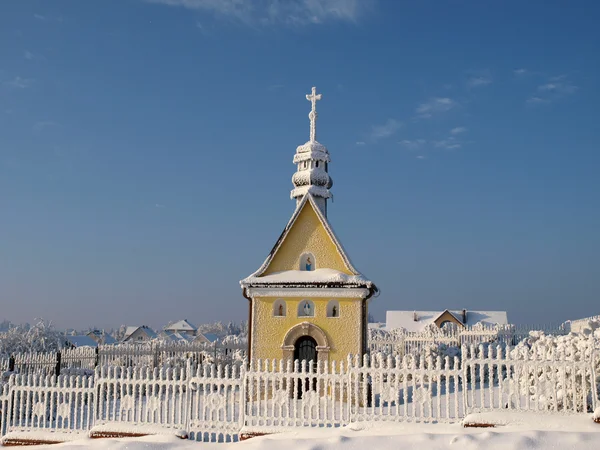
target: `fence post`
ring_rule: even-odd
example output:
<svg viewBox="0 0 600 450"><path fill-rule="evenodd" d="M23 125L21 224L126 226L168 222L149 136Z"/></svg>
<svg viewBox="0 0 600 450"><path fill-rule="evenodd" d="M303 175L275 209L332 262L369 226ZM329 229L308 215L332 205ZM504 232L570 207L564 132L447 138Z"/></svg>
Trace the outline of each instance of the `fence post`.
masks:
<svg viewBox="0 0 600 450"><path fill-rule="evenodd" d="M467 346L463 345L461 348L461 363L462 377L463 399L463 405L462 418L466 417L468 413L468 385L469 387L468 379L467 350Z"/></svg>
<svg viewBox="0 0 600 450"><path fill-rule="evenodd" d="M594 411L599 407L600 407L599 403L597 387L596 376L596 364L597 358L600 358L600 354L598 354L598 351L595 347L592 352L591 365L591 372L592 380L591 378L592 390L592 406Z"/></svg>
<svg viewBox="0 0 600 450"><path fill-rule="evenodd" d="M95 351L94 367L95 369L98 365L99 361L99 346L96 346Z"/></svg>
<svg viewBox="0 0 600 450"><path fill-rule="evenodd" d="M55 375L58 376L60 375L61 365L61 351L57 351L56 358Z"/></svg>
<svg viewBox="0 0 600 450"><path fill-rule="evenodd" d="M240 402L239 415L240 413L239 422L240 432L246 425L245 419L247 412L246 408L247 408L246 388L247 380L247 366L248 362L244 361L240 366L240 379L241 383L240 392ZM239 432L238 434L238 440L239 438Z"/></svg>

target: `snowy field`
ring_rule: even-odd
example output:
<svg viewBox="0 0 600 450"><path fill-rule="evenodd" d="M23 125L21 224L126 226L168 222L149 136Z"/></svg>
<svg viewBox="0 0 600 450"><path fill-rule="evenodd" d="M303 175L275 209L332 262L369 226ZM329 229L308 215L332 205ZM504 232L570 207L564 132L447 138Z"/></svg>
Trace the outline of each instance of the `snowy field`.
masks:
<svg viewBox="0 0 600 450"><path fill-rule="evenodd" d="M507 413L484 413L477 416L481 420L500 424L495 428L463 428L459 425L402 423L398 424L357 425L336 429L309 429L254 438L239 443L223 444L211 444L192 442L169 436L149 436L140 438L81 440L63 444L35 447L42 449L70 449L147 450L151 449L162 450L171 449L192 450L197 449L226 450L236 449L243 450L278 450L282 449L315 450L349 450L353 449L392 450L416 449L423 450L490 450L567 449L596 450L600 448L600 425L593 422L590 415L569 416L555 415L541 415L511 412Z"/></svg>

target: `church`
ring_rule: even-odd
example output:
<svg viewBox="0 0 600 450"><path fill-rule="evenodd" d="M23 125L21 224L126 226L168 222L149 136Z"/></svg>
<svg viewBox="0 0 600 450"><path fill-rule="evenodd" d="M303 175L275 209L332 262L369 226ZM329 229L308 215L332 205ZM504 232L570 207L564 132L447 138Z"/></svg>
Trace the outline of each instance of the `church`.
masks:
<svg viewBox="0 0 600 450"><path fill-rule="evenodd" d="M314 88L305 98L311 102L309 141L297 147L293 162L297 167L292 179L291 199L295 201L296 207L290 219L264 262L258 270L240 282L244 296L249 302L248 356L250 360L273 359L333 362L345 361L348 355L361 355L367 352L368 301L379 293L377 287L354 267L328 221L328 201L331 197L332 179L329 173L330 156L327 148L316 140L316 102L323 97Z"/></svg>

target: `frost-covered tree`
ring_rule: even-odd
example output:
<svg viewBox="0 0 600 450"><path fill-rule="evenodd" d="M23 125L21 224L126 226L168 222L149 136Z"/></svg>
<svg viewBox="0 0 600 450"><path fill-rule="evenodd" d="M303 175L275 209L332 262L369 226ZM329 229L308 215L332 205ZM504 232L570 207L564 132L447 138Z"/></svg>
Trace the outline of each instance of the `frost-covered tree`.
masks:
<svg viewBox="0 0 600 450"><path fill-rule="evenodd" d="M65 341L64 336L55 329L51 322L46 321L42 319L36 319L35 325L31 326L11 326L7 331L0 333L0 355L7 356L15 353L26 352L50 352L60 350L64 345Z"/></svg>

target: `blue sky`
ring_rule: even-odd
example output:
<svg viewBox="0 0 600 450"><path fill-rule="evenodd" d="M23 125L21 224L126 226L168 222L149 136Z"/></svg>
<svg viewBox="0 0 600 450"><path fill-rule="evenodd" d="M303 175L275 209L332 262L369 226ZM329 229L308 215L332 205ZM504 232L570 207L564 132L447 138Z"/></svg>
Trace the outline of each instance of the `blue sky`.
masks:
<svg viewBox="0 0 600 450"><path fill-rule="evenodd" d="M252 3L230 0L1 1L0 5L0 317L21 323L42 316L60 327L113 326L142 323L154 326L185 317L194 322L246 319L247 307L237 282L260 266L294 209L289 196L295 147L307 141L309 103L303 98L313 84L320 91L318 137L331 151L334 202L329 209L329 219L357 267L378 284L383 292L370 309L382 321L387 309L506 309L512 322L523 323L555 322L599 313L600 271L599 91L600 5L593 1L460 1L258 0Z"/></svg>

